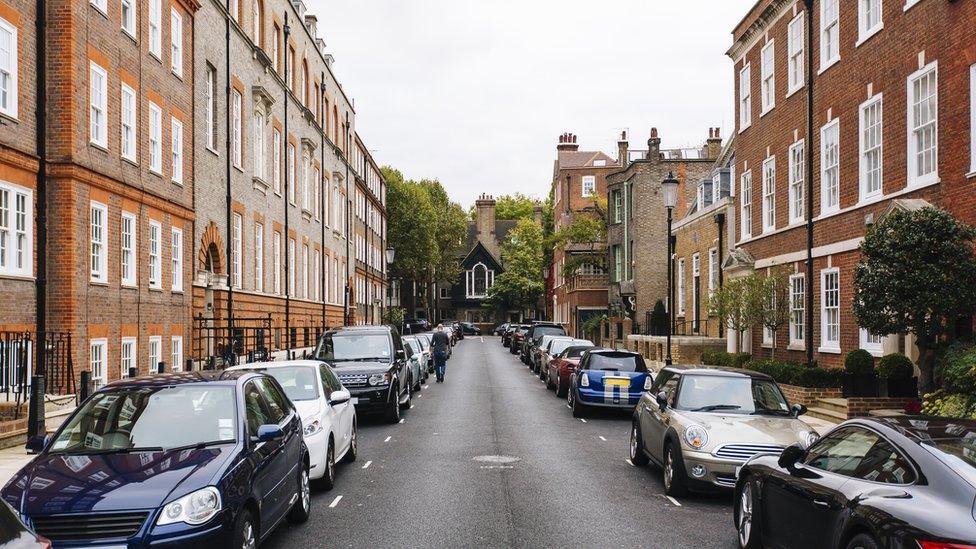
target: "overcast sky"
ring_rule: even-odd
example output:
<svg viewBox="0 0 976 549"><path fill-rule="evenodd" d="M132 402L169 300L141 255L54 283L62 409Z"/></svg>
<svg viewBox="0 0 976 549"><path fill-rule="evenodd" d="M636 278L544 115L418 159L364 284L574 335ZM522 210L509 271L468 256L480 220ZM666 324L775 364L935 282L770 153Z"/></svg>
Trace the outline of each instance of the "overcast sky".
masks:
<svg viewBox="0 0 976 549"><path fill-rule="evenodd" d="M756 0L305 0L310 12L318 15L320 31L335 59L334 71L356 105L358 130L379 163L397 167L409 178L439 178L453 198L467 207L482 191L497 195L520 191L540 198L548 194L558 135L565 131L577 133L582 150L602 150L616 158L616 139L622 129L629 129L631 148L645 148L651 126L658 126L665 148L700 145L707 137L709 127L721 126L725 138L731 133L733 107L732 68L725 54L731 43L731 30Z"/></svg>

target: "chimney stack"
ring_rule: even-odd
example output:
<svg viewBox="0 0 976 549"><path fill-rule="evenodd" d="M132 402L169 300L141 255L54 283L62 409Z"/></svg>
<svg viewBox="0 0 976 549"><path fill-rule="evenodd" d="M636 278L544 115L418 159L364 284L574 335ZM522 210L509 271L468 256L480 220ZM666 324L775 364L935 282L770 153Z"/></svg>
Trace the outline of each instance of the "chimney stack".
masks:
<svg viewBox="0 0 976 549"><path fill-rule="evenodd" d="M648 140L648 150L646 158L656 162L661 159L660 152L660 146L661 140L658 135L658 131L656 127L651 128L650 137Z"/></svg>
<svg viewBox="0 0 976 549"><path fill-rule="evenodd" d="M497 253L496 230L496 202L492 195L485 194L480 195L475 204L476 208L476 225L477 239L493 253Z"/></svg>
<svg viewBox="0 0 976 549"><path fill-rule="evenodd" d="M577 151L579 147L577 143L577 135L567 132L562 134L559 138L559 142L557 146L557 151Z"/></svg>
<svg viewBox="0 0 976 549"><path fill-rule="evenodd" d="M622 169L626 169L629 164L628 151L629 147L629 143L627 139L627 131L625 130L621 132L620 138L618 141L618 163Z"/></svg>
<svg viewBox="0 0 976 549"><path fill-rule="evenodd" d="M706 143L707 153L707 157L710 159L717 159L721 152L722 145L722 141L720 133L720 128L709 128L709 138Z"/></svg>
<svg viewBox="0 0 976 549"><path fill-rule="evenodd" d="M540 204L536 204L533 209L533 216L536 223L542 227L544 219L543 216L543 208Z"/></svg>

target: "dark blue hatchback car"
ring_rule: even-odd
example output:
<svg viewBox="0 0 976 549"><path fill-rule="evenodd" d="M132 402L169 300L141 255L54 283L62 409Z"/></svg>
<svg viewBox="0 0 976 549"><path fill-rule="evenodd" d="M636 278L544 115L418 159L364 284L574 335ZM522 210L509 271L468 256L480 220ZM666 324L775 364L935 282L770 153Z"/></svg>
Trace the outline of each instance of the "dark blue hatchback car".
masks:
<svg viewBox="0 0 976 549"><path fill-rule="evenodd" d="M58 547L140 548L147 547L255 547L285 518L296 524L307 521L310 509L307 450L302 438L302 424L295 409L273 377L249 372L196 372L167 374L121 381L104 387L87 399L52 438L33 442L42 451L2 489L2 498L23 516L25 523Z"/></svg>

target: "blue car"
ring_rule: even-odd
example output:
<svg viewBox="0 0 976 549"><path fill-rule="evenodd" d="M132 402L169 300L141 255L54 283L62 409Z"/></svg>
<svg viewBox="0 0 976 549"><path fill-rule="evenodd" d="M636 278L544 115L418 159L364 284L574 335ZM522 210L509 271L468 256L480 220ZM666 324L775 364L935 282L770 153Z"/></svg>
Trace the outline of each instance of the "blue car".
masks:
<svg viewBox="0 0 976 549"><path fill-rule="evenodd" d="M648 390L653 380L641 355L634 352L609 349L595 349L585 352L580 361L579 367L571 374L567 399L574 417L583 417L589 407L632 409L636 406L644 391Z"/></svg>
<svg viewBox="0 0 976 549"><path fill-rule="evenodd" d="M247 371L177 373L125 380L103 387L83 403L52 438L31 440L28 447L41 452L4 486L0 496L20 514L26 524L57 547L143 548L148 547L231 547L235 549L256 547L284 518L293 523L305 523L310 513L309 458L298 413L272 377Z"/></svg>

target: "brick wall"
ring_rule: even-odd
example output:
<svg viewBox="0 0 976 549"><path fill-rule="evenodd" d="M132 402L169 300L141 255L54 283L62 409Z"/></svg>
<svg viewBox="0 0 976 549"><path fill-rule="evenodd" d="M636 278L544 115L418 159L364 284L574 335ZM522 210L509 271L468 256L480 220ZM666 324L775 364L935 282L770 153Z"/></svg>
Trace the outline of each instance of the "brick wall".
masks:
<svg viewBox="0 0 976 549"><path fill-rule="evenodd" d="M817 405L818 398L843 398L842 390L838 388L813 388L803 387L780 383L779 386L786 397L788 402L792 404L802 404L808 407Z"/></svg>

